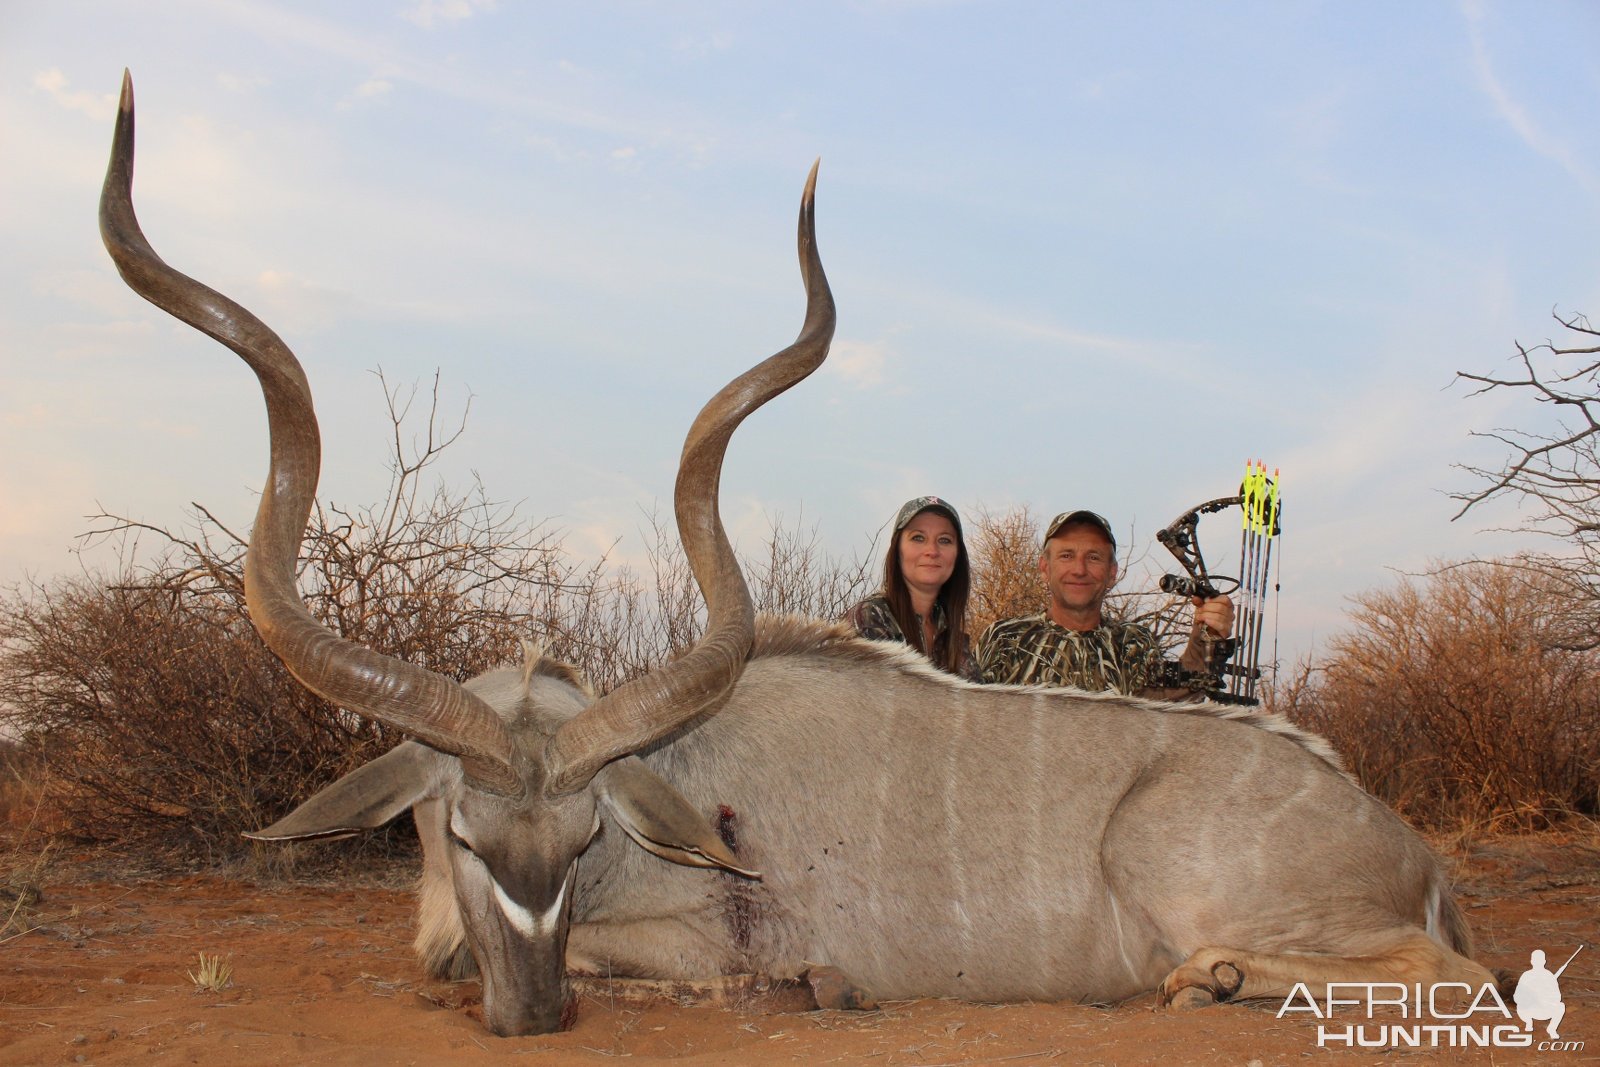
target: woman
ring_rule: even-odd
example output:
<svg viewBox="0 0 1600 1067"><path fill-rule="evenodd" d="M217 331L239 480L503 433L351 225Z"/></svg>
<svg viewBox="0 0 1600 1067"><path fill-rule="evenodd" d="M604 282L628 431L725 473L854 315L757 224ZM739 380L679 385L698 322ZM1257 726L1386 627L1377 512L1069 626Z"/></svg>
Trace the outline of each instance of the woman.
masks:
<svg viewBox="0 0 1600 1067"><path fill-rule="evenodd" d="M970 586L970 567L957 512L948 502L931 495L910 500L898 511L885 560L883 590L852 608L843 618L865 638L904 642L929 658L941 670L975 680L978 675L965 628L965 615Z"/></svg>

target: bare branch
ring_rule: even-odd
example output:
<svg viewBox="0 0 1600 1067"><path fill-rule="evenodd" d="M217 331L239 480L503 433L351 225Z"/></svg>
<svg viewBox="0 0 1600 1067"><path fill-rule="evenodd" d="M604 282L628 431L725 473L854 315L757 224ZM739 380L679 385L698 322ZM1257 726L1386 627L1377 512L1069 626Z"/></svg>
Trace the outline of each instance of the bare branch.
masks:
<svg viewBox="0 0 1600 1067"><path fill-rule="evenodd" d="M1517 344L1518 373L1499 375L1459 373L1457 378L1477 384L1474 396L1500 389L1518 390L1540 404L1550 405L1554 426L1537 430L1500 429L1473 434L1505 445L1509 455L1499 468L1458 465L1479 483L1478 489L1451 494L1461 505L1454 518L1493 498L1509 496L1532 508L1532 517L1520 528L1552 537L1564 543L1565 551L1528 555L1523 565L1538 570L1572 601L1562 615L1566 629L1558 647L1591 648L1600 645L1600 360L1582 358L1600 353L1600 334L1583 315L1552 313L1556 322L1584 343L1562 347L1549 340L1532 348Z"/></svg>

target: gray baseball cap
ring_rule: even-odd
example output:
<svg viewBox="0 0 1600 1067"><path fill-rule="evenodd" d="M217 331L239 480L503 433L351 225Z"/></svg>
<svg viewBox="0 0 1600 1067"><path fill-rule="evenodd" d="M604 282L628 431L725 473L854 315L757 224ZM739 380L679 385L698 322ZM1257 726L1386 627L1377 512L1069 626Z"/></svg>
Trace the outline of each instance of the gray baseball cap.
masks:
<svg viewBox="0 0 1600 1067"><path fill-rule="evenodd" d="M1048 544L1049 540L1058 534L1063 527L1075 524L1087 525L1093 527L1103 534L1114 552L1116 548L1116 540L1110 524L1105 518L1094 512L1086 510L1075 510L1058 514L1047 527L1042 544Z"/></svg>
<svg viewBox="0 0 1600 1067"><path fill-rule="evenodd" d="M958 535L962 534L960 518L954 506L947 501L936 496L921 496L908 501L898 510L894 523L893 533L898 534L918 514L926 510L940 511L947 516L955 527Z"/></svg>

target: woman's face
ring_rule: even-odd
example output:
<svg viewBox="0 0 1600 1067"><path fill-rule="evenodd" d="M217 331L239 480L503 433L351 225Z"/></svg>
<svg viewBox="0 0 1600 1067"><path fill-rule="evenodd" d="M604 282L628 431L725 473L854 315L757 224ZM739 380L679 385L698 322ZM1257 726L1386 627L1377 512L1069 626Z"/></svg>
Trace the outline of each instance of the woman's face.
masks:
<svg viewBox="0 0 1600 1067"><path fill-rule="evenodd" d="M899 534L899 560L902 574L907 584L914 591L935 596L952 574L958 557L959 545L957 531L949 518L937 511L925 510L915 516Z"/></svg>

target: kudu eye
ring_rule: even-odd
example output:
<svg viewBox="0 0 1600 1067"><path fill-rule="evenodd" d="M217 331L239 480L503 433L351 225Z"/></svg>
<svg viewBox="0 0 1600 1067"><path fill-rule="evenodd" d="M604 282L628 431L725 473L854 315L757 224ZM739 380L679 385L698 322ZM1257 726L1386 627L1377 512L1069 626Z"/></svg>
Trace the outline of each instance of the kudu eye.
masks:
<svg viewBox="0 0 1600 1067"><path fill-rule="evenodd" d="M477 855L471 844L458 834L451 828L447 828L447 837L452 845L472 855Z"/></svg>

